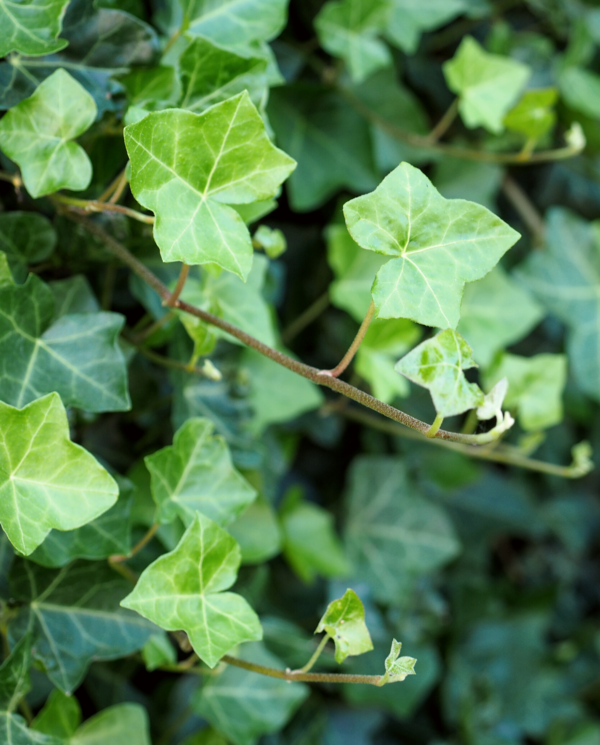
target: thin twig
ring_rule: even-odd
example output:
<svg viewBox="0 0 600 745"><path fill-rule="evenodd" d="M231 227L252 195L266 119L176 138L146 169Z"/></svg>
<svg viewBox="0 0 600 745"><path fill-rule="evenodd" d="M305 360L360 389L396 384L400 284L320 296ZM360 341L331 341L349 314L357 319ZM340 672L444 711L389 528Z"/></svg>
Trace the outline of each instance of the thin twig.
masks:
<svg viewBox="0 0 600 745"><path fill-rule="evenodd" d="M229 655L225 655L221 660L227 664L270 677L276 678L292 682L344 683L365 684L379 686L381 681L382 675L360 675L328 673L316 673L286 670L280 670L233 657Z"/></svg>
<svg viewBox="0 0 600 745"><path fill-rule="evenodd" d="M184 263L183 262L176 285L171 295L167 300L163 301L163 305L173 307L176 305L183 289L189 273L190 266Z"/></svg>
<svg viewBox="0 0 600 745"><path fill-rule="evenodd" d="M321 295L286 328L282 333L282 340L286 345L294 339L301 331L315 320L327 309L330 304L329 292L327 291Z"/></svg>
<svg viewBox="0 0 600 745"><path fill-rule="evenodd" d="M353 359L361 344L373 318L375 313L375 303L371 301L364 319L351 345L342 359L335 368L328 370L322 370L321 373L336 378L343 373Z"/></svg>
<svg viewBox="0 0 600 745"><path fill-rule="evenodd" d="M85 200L68 197L60 194L51 195L51 200L79 210L84 214L89 213L112 212L119 213L143 223L150 224L154 224L156 218L151 215L147 215L129 208L109 202L103 202L96 200Z"/></svg>
<svg viewBox="0 0 600 745"><path fill-rule="evenodd" d="M454 121L458 113L458 98L455 98L450 106L431 131L425 138L429 144L435 144L445 134Z"/></svg>
<svg viewBox="0 0 600 745"><path fill-rule="evenodd" d="M325 634L315 651L307 663L303 667L293 672L300 673L305 673L310 671L320 656L324 649L327 643L331 638L330 634Z"/></svg>
<svg viewBox="0 0 600 745"><path fill-rule="evenodd" d="M534 243L537 246L544 245L545 227L543 219L539 212L524 190L512 177L507 174L504 178L502 184L502 188L503 192L532 234Z"/></svg>
<svg viewBox="0 0 600 745"><path fill-rule="evenodd" d="M160 528L160 524L153 524L142 538L131 550L128 554L111 556L109 560L111 564L118 564L132 558L134 556L142 550L152 539Z"/></svg>

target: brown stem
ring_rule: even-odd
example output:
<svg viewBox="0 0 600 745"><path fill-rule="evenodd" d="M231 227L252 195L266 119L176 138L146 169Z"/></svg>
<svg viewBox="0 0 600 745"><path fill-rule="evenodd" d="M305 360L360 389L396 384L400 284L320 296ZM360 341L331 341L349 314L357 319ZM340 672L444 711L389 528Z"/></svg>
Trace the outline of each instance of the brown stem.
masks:
<svg viewBox="0 0 600 745"><path fill-rule="evenodd" d="M115 178L104 191L97 199L96 201L100 202L104 202L108 201L118 187L125 173L125 168Z"/></svg>
<svg viewBox="0 0 600 745"><path fill-rule="evenodd" d="M131 550L127 555L114 555L109 558L110 564L118 564L131 558L141 551L152 539L159 529L161 525L157 524L153 524L142 538Z"/></svg>
<svg viewBox="0 0 600 745"><path fill-rule="evenodd" d="M55 194L50 197L52 201L67 205L72 208L79 209L83 214L91 212L96 213L105 211L119 213L143 223L150 224L154 224L155 220L154 216L144 214L129 208L109 202L103 202L96 200L85 200L68 197L59 194Z"/></svg>
<svg viewBox="0 0 600 745"><path fill-rule="evenodd" d="M128 184L127 177L127 168L124 168L120 176L114 192L108 201L112 204L117 203L124 191Z"/></svg>
<svg viewBox="0 0 600 745"><path fill-rule="evenodd" d="M178 370L211 379L206 373L204 369L178 361L157 353L143 346L134 344L130 338L125 337L129 343L133 345L137 351L149 360L162 367Z"/></svg>
<svg viewBox="0 0 600 745"><path fill-rule="evenodd" d="M338 365L334 368L330 370L322 370L321 374L330 376L336 379L347 368L358 350L373 318L375 313L375 306L372 300L364 319L350 347Z"/></svg>
<svg viewBox="0 0 600 745"><path fill-rule="evenodd" d="M163 301L163 305L171 307L175 307L186 282L189 272L190 266L184 263L183 262L176 285L172 293L168 299Z"/></svg>
<svg viewBox="0 0 600 745"><path fill-rule="evenodd" d="M221 659L225 663L253 672L267 676L293 682L347 683L357 683L373 685L379 685L382 676L378 675L360 675L328 673L315 673L286 670L280 670L250 662L226 655Z"/></svg>
<svg viewBox="0 0 600 745"><path fill-rule="evenodd" d="M544 244L545 227L543 219L535 206L526 193L517 182L507 174L504 179L502 185L502 189L505 195L517 212L527 227L531 231L535 245L540 246Z"/></svg>

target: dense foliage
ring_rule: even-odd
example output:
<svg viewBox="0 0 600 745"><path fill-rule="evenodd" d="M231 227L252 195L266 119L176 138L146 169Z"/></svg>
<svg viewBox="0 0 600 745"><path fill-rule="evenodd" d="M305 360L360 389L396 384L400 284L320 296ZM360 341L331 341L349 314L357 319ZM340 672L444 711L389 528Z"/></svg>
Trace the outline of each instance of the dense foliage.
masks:
<svg viewBox="0 0 600 745"><path fill-rule="evenodd" d="M600 740L600 508L592 455L600 437L600 9L590 0L0 0L0 573L0 743L11 745L392 745L596 745Z"/></svg>

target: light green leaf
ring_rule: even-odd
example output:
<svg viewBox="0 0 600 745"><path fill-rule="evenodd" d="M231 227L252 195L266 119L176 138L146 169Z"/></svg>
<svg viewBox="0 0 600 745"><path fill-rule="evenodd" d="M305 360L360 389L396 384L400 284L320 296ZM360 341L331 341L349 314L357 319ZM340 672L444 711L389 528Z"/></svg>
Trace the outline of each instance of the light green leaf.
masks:
<svg viewBox="0 0 600 745"><path fill-rule="evenodd" d="M28 192L35 198L56 192L60 189L83 190L89 185L92 174L91 162L83 149L73 140L87 130L95 120L97 110L93 99L81 85L63 69L58 69L38 86L34 94L8 111L0 122L0 149L20 166L24 184Z"/></svg>
<svg viewBox="0 0 600 745"><path fill-rule="evenodd" d="M508 389L508 379L504 377L498 381L484 397L483 404L477 408L477 419L485 421L495 417L499 425L503 418L502 408Z"/></svg>
<svg viewBox="0 0 600 745"><path fill-rule="evenodd" d="M287 247L286 239L284 233L278 229L272 229L265 225L261 225L256 231L253 237L253 242L256 247L260 247L270 259L276 259L286 251Z"/></svg>
<svg viewBox="0 0 600 745"><path fill-rule="evenodd" d="M31 637L27 635L20 640L0 667L0 712L12 712L17 708L21 700L31 690L31 682L29 672L31 664Z"/></svg>
<svg viewBox="0 0 600 745"><path fill-rule="evenodd" d="M24 281L27 273L27 266L47 259L52 253L56 245L56 233L50 221L41 214L34 212L13 211L0 214L0 248L6 255L13 274L18 282Z"/></svg>
<svg viewBox="0 0 600 745"><path fill-rule="evenodd" d="M24 285L4 286L0 294L0 399L19 407L53 391L57 390L66 406L76 406L92 411L117 411L130 409L126 366L118 344L118 337L125 320L123 316L113 313L76 313L63 316L52 322L55 315L55 303L52 291L36 276L30 275Z"/></svg>
<svg viewBox="0 0 600 745"><path fill-rule="evenodd" d="M136 614L120 608L119 603L131 588L131 584L104 563L76 562L59 570L51 570L23 560L14 565L11 571L11 595L19 605L19 612L9 626L11 640L17 640L31 631L38 636L32 653L53 683L65 693L72 693L83 679L90 663L95 660L110 660L128 655L140 649L156 631L156 627Z"/></svg>
<svg viewBox="0 0 600 745"><path fill-rule="evenodd" d="M333 638L336 650L335 655L336 661L340 664L349 656L356 656L372 650L373 646L370 635L365 622L365 611L361 600L353 590L348 589L342 598L332 601L328 606L316 629L315 633L325 632Z"/></svg>
<svg viewBox="0 0 600 745"><path fill-rule="evenodd" d="M567 375L567 359L564 355L554 354L541 354L528 358L510 354L504 354L499 356L484 377L484 384L487 390L495 385L500 379L507 377L509 385L505 401L506 408L517 413L517 418L522 428L527 431L544 429L561 422L563 417L562 395Z"/></svg>
<svg viewBox="0 0 600 745"><path fill-rule="evenodd" d="M137 200L157 215L153 234L165 261L183 261L190 265L213 262L245 279L250 271L252 260L252 247L250 235L240 216L230 205L249 203L274 196L279 186L295 167L294 161L269 142L262 120L245 92L214 106L203 114L196 114L177 109L151 113L139 122L125 128L125 140L132 167L131 188Z"/></svg>
<svg viewBox="0 0 600 745"><path fill-rule="evenodd" d="M206 418L194 418L188 420L175 434L173 444L147 457L145 462L151 475L152 493L158 506L156 522L169 523L178 515L187 526L192 523L198 511L221 525L228 525L256 498L256 492L232 465L229 449L223 437L213 434L215 424Z"/></svg>
<svg viewBox="0 0 600 745"><path fill-rule="evenodd" d="M353 460L346 500L347 520L344 533L348 556L358 579L368 582L376 598L387 604L399 604L408 578L437 570L456 556L461 548L450 522L444 511L421 496L407 478L404 465L395 457L363 456Z"/></svg>
<svg viewBox="0 0 600 745"><path fill-rule="evenodd" d="M0 58L7 56L10 52L15 51L25 55L41 55L54 53L64 48L68 42L64 39L57 38L61 30L63 17L69 0L28 0L21 2L10 0L0 0Z"/></svg>
<svg viewBox="0 0 600 745"><path fill-rule="evenodd" d="M540 89L529 90L525 92L515 107L508 112L504 119L504 124L507 129L520 133L531 139L539 139L552 129L556 122L556 114L554 107L558 98L557 88L549 87Z"/></svg>
<svg viewBox="0 0 600 745"><path fill-rule="evenodd" d="M391 64L392 58L386 44L377 38L385 28L390 8L388 0L330 0L321 9L314 22L319 39L324 49L335 56L341 57L347 64L353 81L360 82L376 70Z"/></svg>
<svg viewBox="0 0 600 745"><path fill-rule="evenodd" d="M449 22L468 8L469 0L391 0L391 10L386 28L386 37L403 51L409 54L415 54L422 33L433 30Z"/></svg>
<svg viewBox="0 0 600 745"><path fill-rule="evenodd" d="M486 52L473 37L465 36L454 57L443 65L444 74L449 88L459 96L459 111L466 126L472 128L482 126L496 134L503 132L503 119L514 104L531 74L530 68L519 61Z"/></svg>
<svg viewBox="0 0 600 745"><path fill-rule="evenodd" d="M244 57L215 45L205 39L200 38L192 41L180 58L179 67L182 90L181 108L200 113L212 106L246 90L252 102L260 109L265 102L268 94L267 63L265 59L254 57Z"/></svg>
<svg viewBox="0 0 600 745"><path fill-rule="evenodd" d="M239 546L228 533L207 517L198 513L175 550L157 559L142 574L133 592L122 601L123 606L134 610L168 631L182 630L186 632L196 653L211 668L240 642L259 640L262 636L262 630L257 616L243 597L226 591L235 581L241 557Z"/></svg>
<svg viewBox="0 0 600 745"><path fill-rule="evenodd" d="M596 400L600 402L600 297L598 290L600 283L600 231L595 224L591 224L564 209L555 208L548 211L545 250L531 253L529 257L519 268L517 274L534 293L547 309L565 323L569 329L567 337L567 349L571 367L576 381L581 390Z"/></svg>
<svg viewBox="0 0 600 745"><path fill-rule="evenodd" d="M300 212L309 211L319 206L342 187L354 193L362 193L376 187L378 181L373 157L369 123L338 95L325 87L308 84L298 84L287 86L271 91L268 108L268 115L280 145L299 163L288 183L289 197L293 209Z"/></svg>
<svg viewBox="0 0 600 745"><path fill-rule="evenodd" d="M0 447L0 522L14 547L23 554L30 554L44 539L51 529L69 530L80 526L94 519L111 507L116 501L118 490L116 483L88 452L69 440L69 430L66 412L57 394L51 394L19 410L0 402L0 433L2 440Z"/></svg>
<svg viewBox="0 0 600 745"><path fill-rule="evenodd" d="M0 712L0 742L10 745L64 745L64 740L39 733L27 728L27 724L22 717L6 712Z"/></svg>
<svg viewBox="0 0 600 745"><path fill-rule="evenodd" d="M254 410L254 416L250 424L255 432L262 432L267 425L288 421L306 412L320 407L324 401L324 396L316 385L253 350L248 349L243 352L241 368L248 378L249 388L248 401Z"/></svg>
<svg viewBox="0 0 600 745"><path fill-rule="evenodd" d="M347 575L349 571L349 566L342 547L335 531L333 517L330 512L303 499L300 487L292 487L286 496L280 512L283 549L284 556L298 576L306 583L313 582L317 574L326 577L337 577Z"/></svg>
<svg viewBox="0 0 600 745"><path fill-rule="evenodd" d="M430 391L437 414L443 417L453 416L482 405L485 396L475 383L468 383L463 371L477 366L472 356L472 351L463 338L455 331L447 329L420 344L396 364L395 369L413 382L426 388Z"/></svg>
<svg viewBox="0 0 600 745"><path fill-rule="evenodd" d="M154 635L147 641L141 651L143 660L147 670L150 672L164 665L174 665L177 661L177 653L175 648L171 642L169 637L166 633L162 632Z"/></svg>
<svg viewBox="0 0 600 745"><path fill-rule="evenodd" d="M391 403L396 396L406 397L409 393L409 387L405 380L394 371L394 364L399 356L403 354L417 342L421 335L419 328L410 321L403 319L377 319L371 323L356 355L355 366L356 372L370 384L374 396L387 403Z"/></svg>
<svg viewBox="0 0 600 745"><path fill-rule="evenodd" d="M483 367L489 366L496 352L522 339L542 320L543 312L541 307L524 287L513 280L500 265L482 279L466 286L461 307L461 318L457 330L466 340L473 350L475 357Z"/></svg>
<svg viewBox="0 0 600 745"><path fill-rule="evenodd" d="M142 107L150 111L159 110L176 105L181 95L181 85L175 67L159 66L148 69L134 69L118 80L126 89L130 106Z"/></svg>
<svg viewBox="0 0 600 745"><path fill-rule="evenodd" d="M387 683L402 682L409 675L415 674L414 667L417 661L416 659L408 657L403 657L399 658L402 644L394 639L392 642L391 651L385 661L385 673L382 677L378 685L382 686Z"/></svg>
<svg viewBox="0 0 600 745"><path fill-rule="evenodd" d="M592 71L577 67L568 67L560 71L558 78L558 85L562 99L570 108L594 119L600 118L600 76Z"/></svg>
<svg viewBox="0 0 600 745"><path fill-rule="evenodd" d="M194 710L235 745L255 745L259 737L282 729L309 694L309 688L302 684L290 684L285 681L264 676L229 665L220 675L210 679L195 695L193 701ZM244 645L238 657L258 664L284 669L279 659L266 651L261 644Z"/></svg>
<svg viewBox="0 0 600 745"><path fill-rule="evenodd" d="M240 545L243 564L260 564L270 559L279 553L281 549L281 531L274 510L267 501L259 496L227 529Z"/></svg>
<svg viewBox="0 0 600 745"><path fill-rule="evenodd" d="M84 722L70 740L68 745L121 745L151 745L148 716L145 709L141 705L132 703L123 703L104 710Z"/></svg>
<svg viewBox="0 0 600 745"><path fill-rule="evenodd" d="M81 721L81 710L77 698L73 696L68 696L58 689L54 689L51 693L42 709L37 715L31 725L34 730L41 733L67 739L73 736Z"/></svg>
<svg viewBox="0 0 600 745"><path fill-rule="evenodd" d="M458 322L460 304L464 283L479 279L489 272L502 256L518 240L519 234L483 207L463 200L447 200L441 197L423 173L406 163L401 163L372 193L346 202L344 212L350 234L359 245L366 249L392 257L378 272L372 291L378 317L386 318L409 318L425 325L455 328Z"/></svg>

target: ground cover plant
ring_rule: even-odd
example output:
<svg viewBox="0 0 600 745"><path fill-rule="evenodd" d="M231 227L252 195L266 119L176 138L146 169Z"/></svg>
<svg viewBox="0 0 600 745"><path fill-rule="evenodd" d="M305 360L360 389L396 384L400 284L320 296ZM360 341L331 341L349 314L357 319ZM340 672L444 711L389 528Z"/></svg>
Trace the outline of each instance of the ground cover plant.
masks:
<svg viewBox="0 0 600 745"><path fill-rule="evenodd" d="M600 353L600 8L582 0L147 0L0 0L0 721L0 743L11 745L388 745L595 745L600 742L599 505L594 453L599 451Z"/></svg>

